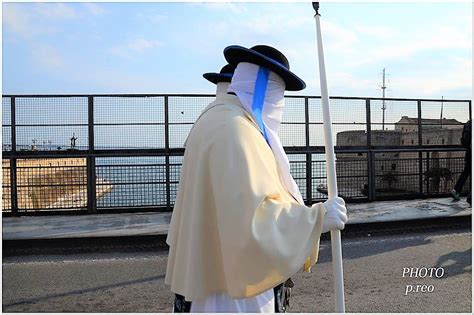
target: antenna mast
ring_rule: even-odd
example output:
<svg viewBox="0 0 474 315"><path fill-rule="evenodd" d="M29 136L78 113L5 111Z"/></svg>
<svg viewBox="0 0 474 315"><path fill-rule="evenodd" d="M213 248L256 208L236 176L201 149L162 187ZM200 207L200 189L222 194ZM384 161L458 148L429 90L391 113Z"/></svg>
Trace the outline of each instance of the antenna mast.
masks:
<svg viewBox="0 0 474 315"><path fill-rule="evenodd" d="M440 119L440 126L442 130L443 120L443 110L444 96L442 96L441 100L441 104Z"/></svg>
<svg viewBox="0 0 474 315"><path fill-rule="evenodd" d="M385 112L386 108L385 99L385 91L387 87L386 85L385 78L385 69L386 71L385 67L383 70L382 85L380 88L382 89L382 98L383 96L382 105L383 116L382 119L382 130L385 130L385 126L384 128L385 122Z"/></svg>

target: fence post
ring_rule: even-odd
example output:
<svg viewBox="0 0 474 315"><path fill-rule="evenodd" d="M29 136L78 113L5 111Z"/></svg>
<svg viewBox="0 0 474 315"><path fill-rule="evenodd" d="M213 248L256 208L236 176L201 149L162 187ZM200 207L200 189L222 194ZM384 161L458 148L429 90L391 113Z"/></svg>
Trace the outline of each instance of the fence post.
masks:
<svg viewBox="0 0 474 315"><path fill-rule="evenodd" d="M17 182L17 158L15 157L10 159L10 191L11 207L11 211L13 216L18 216L18 205ZM16 101L15 97L11 97L11 110L10 108L11 116L11 139L12 143L11 148L12 152L16 157L16 150L17 152L16 143Z"/></svg>
<svg viewBox="0 0 474 315"><path fill-rule="evenodd" d="M374 163L373 158L374 160L374 155L372 151L371 127L371 108L370 99L366 99L366 119L367 141L367 175L368 183L367 192L369 201L373 201L375 198L375 182Z"/></svg>
<svg viewBox="0 0 474 315"><path fill-rule="evenodd" d="M423 193L423 167L422 150L421 152L423 136L422 135L422 117L421 100L417 100L418 121L418 145L419 149L418 156L419 165L418 169L419 175L419 192L421 196Z"/></svg>
<svg viewBox="0 0 474 315"><path fill-rule="evenodd" d="M94 100L93 96L88 96L88 154L86 160L87 184L87 203L88 213L97 213L97 206L96 183L96 172L94 150L95 152L94 143Z"/></svg>
<svg viewBox="0 0 474 315"><path fill-rule="evenodd" d="M472 110L471 106L472 108L472 104L471 100L468 100L469 108L469 119L472 119Z"/></svg>
<svg viewBox="0 0 474 315"><path fill-rule="evenodd" d="M430 193L430 179L431 178L427 177L426 182L426 196L429 197ZM430 169L430 153L428 150L426 153L426 154L427 161L426 166L427 173Z"/></svg>
<svg viewBox="0 0 474 315"><path fill-rule="evenodd" d="M166 177L166 207L167 211L171 211L171 206L170 185L171 185L170 180L170 162L169 139L169 102L168 95L167 95L165 96L164 97L164 110L165 138L165 165L166 171L165 169Z"/></svg>
<svg viewBox="0 0 474 315"><path fill-rule="evenodd" d="M311 205L313 200L312 193L312 155L309 151L310 144L310 140L309 117L309 98L305 96L305 123L306 151L307 149L306 156L306 193L307 205Z"/></svg>

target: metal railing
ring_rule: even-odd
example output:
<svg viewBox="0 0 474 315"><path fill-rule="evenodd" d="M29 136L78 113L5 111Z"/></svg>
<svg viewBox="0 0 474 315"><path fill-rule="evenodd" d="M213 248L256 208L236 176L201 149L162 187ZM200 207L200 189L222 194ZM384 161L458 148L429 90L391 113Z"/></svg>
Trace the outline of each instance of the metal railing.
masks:
<svg viewBox="0 0 474 315"><path fill-rule="evenodd" d="M203 108L214 99L214 95L134 94L130 95L6 95L2 96L3 196L3 215L25 215L127 212L146 211L171 211L176 197L186 136ZM345 97L330 97L339 193L351 202L435 196L445 196L454 185L464 166L464 149L460 144L462 126L471 116L471 100L409 99ZM322 110L319 97L305 96L287 96L284 117L279 134L290 160L291 172L299 186L305 201L309 204L326 198ZM440 119L441 112L447 119ZM382 103L387 109L382 112Z"/></svg>

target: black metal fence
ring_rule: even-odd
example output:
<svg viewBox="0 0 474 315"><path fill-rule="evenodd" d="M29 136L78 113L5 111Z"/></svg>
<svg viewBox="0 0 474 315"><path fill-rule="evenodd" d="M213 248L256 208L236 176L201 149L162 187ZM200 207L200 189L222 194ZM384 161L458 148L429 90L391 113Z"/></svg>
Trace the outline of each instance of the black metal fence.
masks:
<svg viewBox="0 0 474 315"><path fill-rule="evenodd" d="M214 99L213 95L135 95L4 95L2 99L3 163L2 207L4 215L129 212L142 211L171 211L176 197L186 136L203 108ZM471 100L384 99L378 98L332 97L330 101L334 140L339 193L350 202L448 195L463 169L465 151L459 142L463 125L471 116ZM299 186L305 200L309 204L326 198L326 165L324 155L322 108L320 97L288 96L283 121L279 133L290 160L292 174Z"/></svg>

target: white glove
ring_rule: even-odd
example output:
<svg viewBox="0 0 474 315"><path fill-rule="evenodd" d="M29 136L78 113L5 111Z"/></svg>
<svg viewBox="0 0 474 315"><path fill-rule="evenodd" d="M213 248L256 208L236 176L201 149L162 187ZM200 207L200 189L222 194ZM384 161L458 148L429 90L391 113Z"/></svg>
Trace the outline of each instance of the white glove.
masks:
<svg viewBox="0 0 474 315"><path fill-rule="evenodd" d="M345 206L345 202L341 197L336 197L326 200L323 205L326 211L324 218L322 229L322 233L325 233L329 231L337 229L341 230L344 229L345 224L347 221L347 210Z"/></svg>

